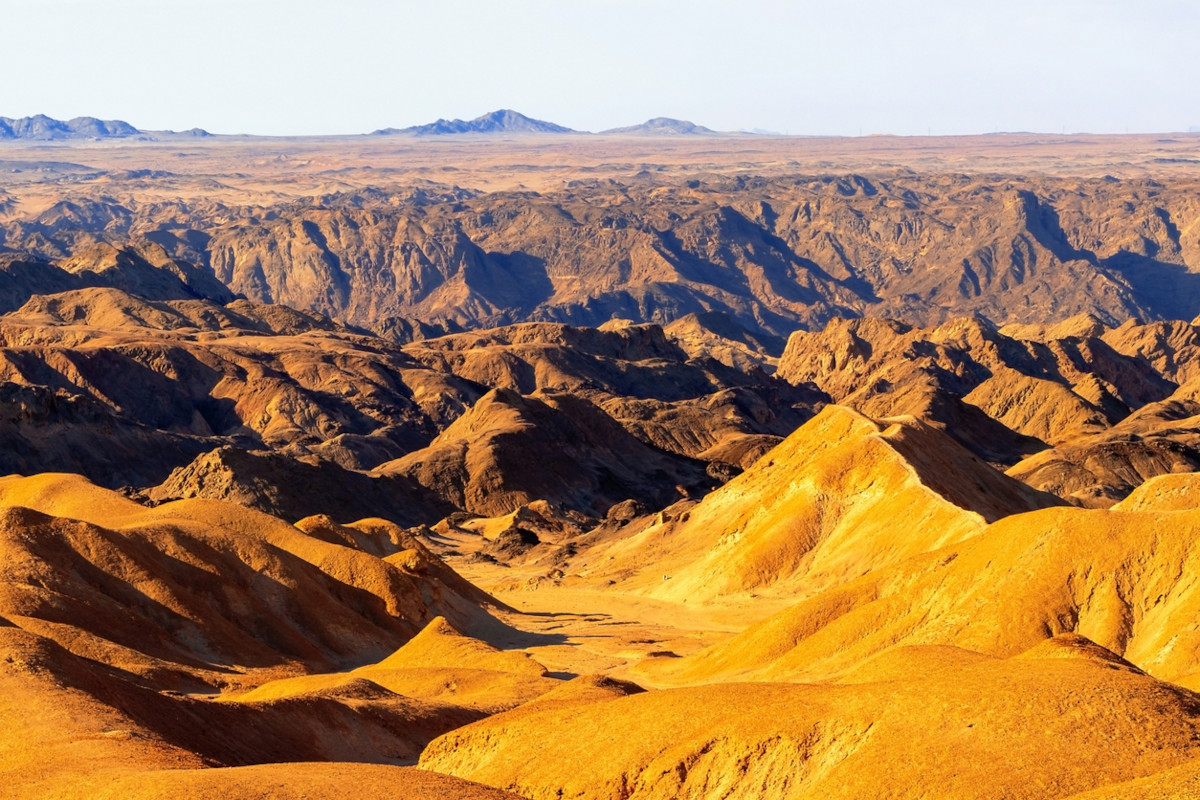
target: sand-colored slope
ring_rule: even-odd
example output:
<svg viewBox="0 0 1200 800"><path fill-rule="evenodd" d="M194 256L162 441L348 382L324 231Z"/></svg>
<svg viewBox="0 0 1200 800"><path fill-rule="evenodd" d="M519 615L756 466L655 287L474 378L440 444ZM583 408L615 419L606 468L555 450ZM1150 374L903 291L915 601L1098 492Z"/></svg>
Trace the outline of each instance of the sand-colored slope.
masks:
<svg viewBox="0 0 1200 800"><path fill-rule="evenodd" d="M228 800L232 798L261 798L273 800L446 800L521 800L516 795L417 768L345 763L299 763L218 769L150 771L115 777L88 797L98 800L159 800L166 797L194 800Z"/></svg>
<svg viewBox="0 0 1200 800"><path fill-rule="evenodd" d="M1183 473L1156 476L1144 482L1119 503L1113 506L1114 511L1136 512L1141 511L1159 512L1172 511L1193 511L1200 507L1200 481L1194 473Z"/></svg>
<svg viewBox="0 0 1200 800"><path fill-rule="evenodd" d="M392 782L389 796L486 798L504 796L466 783L414 771L346 763L287 763L307 760L373 762L411 761L432 737L479 717L461 710L402 699L364 681L332 691L267 702L221 704L151 691L127 674L70 654L46 639L12 627L0 626L0 717L6 721L0 733L0 798L28 800L109 797L211 797L219 790L240 797L382 797L385 781ZM266 766L234 769L210 769L223 765L253 764L268 761Z"/></svg>
<svg viewBox="0 0 1200 800"><path fill-rule="evenodd" d="M502 651L480 640L465 636L450 625L444 618L437 617L416 636L394 653L374 666L379 669L430 668L456 666L466 668L507 672L541 677L546 675L546 670L526 653Z"/></svg>
<svg viewBox="0 0 1200 800"><path fill-rule="evenodd" d="M164 743L146 728L86 692L71 686L87 674L80 663L43 638L0 622L0 717L5 721L0 733L0 768L6 777L0 783L0 798L39 798L55 796L61 785L95 776L102 778L115 764L134 769L167 768L200 768L204 760L183 748Z"/></svg>
<svg viewBox="0 0 1200 800"><path fill-rule="evenodd" d="M558 686L524 655L507 654L452 631L440 611L469 628L500 634L507 630L482 607L496 602L455 574L413 537L385 520L365 520L350 528L319 517L302 521L306 530L232 504L193 499L147 509L75 475L0 478L0 717L0 771L6 772L0 798L89 797L120 780L142 792L207 791L236 785L241 773L206 776L175 772L140 779L141 772L284 762L412 763L429 740L486 713L456 700L453 686L439 668L474 652L476 673L486 664L501 678L473 686L481 707L506 709ZM239 692L277 677L352 666L384 657L411 639L428 620L436 620L411 657L425 666L424 687L439 679L443 689L401 695L363 675L336 673L297 679L288 691ZM281 769L246 773L247 790L298 793L296 778ZM449 796L478 796L470 786L414 776L416 784ZM358 767L314 768L328 790L333 775L352 775ZM383 777L368 775L367 796L378 796ZM439 638L453 640L438 663ZM236 696L218 703L220 690Z"/></svg>
<svg viewBox="0 0 1200 800"><path fill-rule="evenodd" d="M661 597L694 602L729 594L768 591L802 597L918 553L929 551L980 534L989 520L1056 502L1004 477L933 428L908 418L877 423L845 407L829 406L744 473L712 493L677 520L650 527L638 535L582 557L600 575L625 571L640 575L632 583Z"/></svg>
<svg viewBox="0 0 1200 800"><path fill-rule="evenodd" d="M395 529L375 534L393 544L387 560L359 549L308 534L273 517L230 504L201 500L181 501L148 509L72 475L0 478L4 547L1 613L81 654L148 674L163 669L193 674L208 682L220 679L212 672L230 667L322 667L378 659L395 649L440 613L468 631L499 626L481 607L495 601L457 576L419 543Z"/></svg>
<svg viewBox="0 0 1200 800"><path fill-rule="evenodd" d="M898 646L918 644L954 645L992 655L1011 656L1059 632L1077 632L1103 645L1159 678L1194 687L1200 674L1200 634L1190 622L1200 613L1200 591L1192 577L1200 567L1200 510L1177 510L1179 486L1160 494L1155 487L1159 477L1129 499L1131 510L1050 509L1004 518L974 538L845 583L797 605L692 658L650 666L675 680L696 681L732 674L751 674L793 680L835 677L871 656ZM1161 495L1165 510L1155 510L1154 501Z"/></svg>
<svg viewBox="0 0 1200 800"><path fill-rule="evenodd" d="M1138 778L1189 762L1199 754L1200 697L1146 676L1074 638L1006 660L988 659L924 669L929 660L919 655L904 674L880 681L843 685L727 684L653 692L568 708L522 708L449 733L432 743L422 756L421 766L509 789L530 798L765 798L905 798L1051 800L1114 782Z"/></svg>
<svg viewBox="0 0 1200 800"><path fill-rule="evenodd" d="M1200 797L1200 761L1193 761L1186 764L1143 778L1104 787L1072 796L1069 800L1188 800L1195 797Z"/></svg>
<svg viewBox="0 0 1200 800"><path fill-rule="evenodd" d="M405 697L487 713L507 710L551 692L562 685L561 681L548 676L546 669L524 652L500 650L481 640L466 636L455 629L443 617L438 617L402 647L379 662L365 665L348 672L306 675L268 682L236 698L239 703L279 700L312 694L343 691L346 686L365 681Z"/></svg>

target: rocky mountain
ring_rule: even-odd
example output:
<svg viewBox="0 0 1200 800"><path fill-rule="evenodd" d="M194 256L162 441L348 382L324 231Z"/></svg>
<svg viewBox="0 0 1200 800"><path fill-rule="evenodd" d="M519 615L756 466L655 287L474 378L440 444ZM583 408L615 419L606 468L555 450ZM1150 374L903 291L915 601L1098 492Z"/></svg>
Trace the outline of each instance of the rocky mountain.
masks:
<svg viewBox="0 0 1200 800"><path fill-rule="evenodd" d="M718 135L717 132L689 121L662 117L656 117L638 125L613 128L602 131L604 135L674 136L685 135Z"/></svg>
<svg viewBox="0 0 1200 800"><path fill-rule="evenodd" d="M473 408L450 425L427 447L380 466L376 472L386 476L402 476L424 487L431 495L444 497L450 505L483 516L501 516L538 499L601 517L613 506L631 499L657 509L691 493L701 495L713 485L702 463L664 452L638 440L599 407L572 394L540 391L525 397L509 389L495 389L480 399Z"/></svg>
<svg viewBox="0 0 1200 800"><path fill-rule="evenodd" d="M388 128L375 131L373 135L390 135L397 134L417 136L431 136L465 134L551 134L574 133L571 129L552 123L531 118L513 110L501 109L470 120L455 120L440 119L432 123L399 129Z"/></svg>
<svg viewBox="0 0 1200 800"><path fill-rule="evenodd" d="M238 302L222 307L208 301L148 301L111 289L91 289L36 298L0 319L0 372L11 406L1 435L13 445L2 454L6 470L26 473L50 470L82 472L107 485L152 486L202 452L225 446L275 450L291 456L312 456L351 467L370 467L423 445L485 390L454 377L425 368L382 340L367 339L324 320L283 308L269 308Z"/></svg>
<svg viewBox="0 0 1200 800"><path fill-rule="evenodd" d="M710 357L721 363L748 372L756 365L771 370L775 368L786 344L785 339L747 330L727 315L719 312L706 312L686 315L664 326L665 334L693 357Z"/></svg>
<svg viewBox="0 0 1200 800"><path fill-rule="evenodd" d="M460 510L460 506L441 499L440 494L449 494L444 486L425 487L403 475L381 475L349 469L335 462L313 457L299 458L278 451L242 449L229 444L201 453L189 462L173 469L161 484L146 489L143 496L155 504L178 499L203 498L232 502L290 520L296 520L316 515L327 515L335 519L348 520L364 517L380 517L408 527L429 524Z"/></svg>
<svg viewBox="0 0 1200 800"><path fill-rule="evenodd" d="M1050 331L1044 340L1011 337L978 319L953 320L935 328L919 329L892 320L834 320L823 331L794 333L780 361L778 375L793 382L817 384L836 400L876 415L912 414L936 423L983 458L1010 465L1025 454L1081 436L1106 430L1142 406L1167 399L1178 386L1139 354L1118 352L1100 336L1108 328L1087 317L1087 327L1055 339L1062 331Z"/></svg>
<svg viewBox="0 0 1200 800"><path fill-rule="evenodd" d="M74 256L52 263L40 258L31 258L13 254L0 254L0 313L15 311L36 295L48 295L74 290L97 288L117 289L151 301L201 299L224 303L234 299L234 295L205 270L190 264L161 257L161 253L144 253L131 249L118 249L102 243L77 252Z"/></svg>
<svg viewBox="0 0 1200 800"><path fill-rule="evenodd" d="M430 367L492 387L513 389L524 394L540 391L564 392L590 400L648 445L684 456L743 467L804 421L828 398L808 385L793 386L753 368L745 372L712 359L701 349L696 357L667 336L660 326L610 323L599 329L583 329L560 324L532 323L479 332L447 336L407 345L405 352ZM731 352L738 343L711 333L706 341L727 343L715 347Z"/></svg>
<svg viewBox="0 0 1200 800"><path fill-rule="evenodd" d="M835 321L822 331L794 333L781 360L778 374L786 379L813 384L828 392L834 400L873 415L913 414L941 429L981 457L1007 468L1008 474L1038 489L1086 507L1110 507L1154 475L1194 471L1200 464L1197 387L1193 366L1197 328L1181 321L1144 323L1132 319L1114 329L1085 314L1050 326L1012 325L998 330L978 320L953 321L933 329L917 329L886 319Z"/></svg>
<svg viewBox="0 0 1200 800"><path fill-rule="evenodd" d="M190 497L230 500L293 520L323 512L344 520L377 515L408 525L431 524L457 509L493 515L534 500L547 500L597 516L629 498L657 507L726 478L810 415L825 397L808 387L795 387L760 372L744 373L708 359L693 360L653 325L601 332L543 323L424 340L402 347L306 313L239 300L220 305L206 300L151 300L111 288L95 287L30 297L20 308L0 317L0 394L8 403L0 421L0 468L13 472L74 471L110 487L133 486L157 502ZM165 295L188 293L173 274L137 260L141 284L157 286L148 276L167 280ZM545 458L529 462L530 451L543 451Z"/></svg>
<svg viewBox="0 0 1200 800"><path fill-rule="evenodd" d="M128 123L120 120L102 120L91 117L78 117L65 121L57 120L41 114L29 117L17 118L0 117L0 140L55 141L69 139L95 139L124 138L138 136L141 132Z"/></svg>

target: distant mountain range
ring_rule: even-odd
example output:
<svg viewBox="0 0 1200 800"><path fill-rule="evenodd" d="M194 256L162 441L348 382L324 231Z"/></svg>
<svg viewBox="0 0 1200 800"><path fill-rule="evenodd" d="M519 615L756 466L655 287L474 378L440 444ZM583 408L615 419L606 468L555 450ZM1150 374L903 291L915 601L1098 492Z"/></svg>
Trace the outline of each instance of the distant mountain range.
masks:
<svg viewBox="0 0 1200 800"><path fill-rule="evenodd" d="M0 140L61 141L61 140L143 138L164 134L191 136L210 136L208 132L198 128L179 133L172 131L143 131L122 120L103 120L92 117L78 117L65 121L59 120L40 114L21 118L0 117Z"/></svg>
<svg viewBox="0 0 1200 800"><path fill-rule="evenodd" d="M0 117L0 142L15 140L44 141L179 137L206 137L214 135L203 129L150 131L139 129L122 120L103 120L92 117L78 117L63 121L39 114L33 116L18 118ZM400 128L389 127L373 131L371 136L410 136L534 134L560 134L589 135L593 132L576 130L547 121L535 119L510 109L500 109L470 120L452 119L439 119L431 123ZM665 117L656 117L637 125L618 127L598 131L598 135L633 136L780 136L779 132L757 128L734 131L717 131L688 121ZM1200 126L1191 126L1187 132L1200 132Z"/></svg>
<svg viewBox="0 0 1200 800"><path fill-rule="evenodd" d="M505 109L492 112L471 120L452 120L440 119L433 123L403 128L388 128L375 131L372 135L393 135L426 136L465 134L585 134L589 132L575 130L546 121L534 119L512 110ZM721 135L715 131L688 121L659 117L638 125L616 128L600 131L604 135L639 135L646 136L669 135Z"/></svg>
<svg viewBox="0 0 1200 800"><path fill-rule="evenodd" d="M179 133L172 131L144 131L122 120L102 120L91 117L78 117L64 122L42 114L20 118L0 117L0 141L9 140L45 141L156 138L160 136L210 136L208 132L198 128ZM470 120L440 119L432 123L402 128L387 128L374 131L371 135L431 136L473 134L484 135L509 134L588 134L557 124L532 118L512 110L501 109ZM658 116L639 125L614 128L602 131L601 135L663 136L703 136L726 135L688 121Z"/></svg>
<svg viewBox="0 0 1200 800"><path fill-rule="evenodd" d="M105 121L91 117L79 117L66 121L57 120L44 115L36 115L31 117L15 118L0 117L0 139L22 139L48 141L66 139L97 138L124 138L138 135L140 131L124 121L114 120Z"/></svg>
<svg viewBox="0 0 1200 800"><path fill-rule="evenodd" d="M42 114L20 118L0 117L0 141L11 140L44 141L155 138L162 135L179 136L210 136L207 131L197 128L179 133L172 131L144 131L122 120L102 120L91 117L78 117L64 122ZM432 123L402 128L387 128L374 131L371 135L431 136L469 134L587 134L557 124L532 118L512 110L501 109L470 120L440 119ZM601 134L649 136L722 135L715 131L688 121L659 117L638 125L604 130Z"/></svg>
<svg viewBox="0 0 1200 800"><path fill-rule="evenodd" d="M552 123L531 118L512 110L501 109L467 121L457 119L453 120L440 119L432 123L404 128L388 128L375 131L374 135L413 135L417 136L467 134L524 133L550 133L554 134L577 133L571 129Z"/></svg>
<svg viewBox="0 0 1200 800"><path fill-rule="evenodd" d="M716 131L688 121L662 117L657 117L638 125L614 128L602 131L601 134L654 136L663 135L721 135Z"/></svg>

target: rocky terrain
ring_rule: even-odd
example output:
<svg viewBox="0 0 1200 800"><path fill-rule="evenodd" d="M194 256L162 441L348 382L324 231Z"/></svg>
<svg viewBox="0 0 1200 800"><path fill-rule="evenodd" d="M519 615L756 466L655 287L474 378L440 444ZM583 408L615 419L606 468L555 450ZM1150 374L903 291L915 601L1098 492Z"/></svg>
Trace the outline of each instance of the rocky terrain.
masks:
<svg viewBox="0 0 1200 800"><path fill-rule="evenodd" d="M918 329L891 320L837 320L819 332L794 333L779 364L779 375L790 381L820 387L836 401L879 416L912 414L939 428L973 452L1035 488L1047 490L1077 505L1109 507L1150 477L1171 472L1192 472L1200 462L1196 439L1194 370L1195 324L1178 321L1143 324L1132 319L1113 329L1088 314L1047 326L1013 325L999 330L977 319L954 320L932 329Z"/></svg>
<svg viewBox="0 0 1200 800"><path fill-rule="evenodd" d="M614 317L667 324L689 314L723 313L753 335L784 337L798 329L818 329L837 317L892 318L923 327L973 315L995 324L1050 324L1084 312L1113 327L1129 319L1192 319L1200 296L1193 274L1200 264L1196 170L1188 168L1195 137L1129 141L1123 165L1078 175L1055 172L1053 160L1039 172L909 172L892 167L865 173L831 171L825 161L787 173L776 160L749 174L697 161L695 138L659 147L659 159L678 151L684 164L638 163L642 138L612 135L581 143L546 144L542 158L578 163L572 176L536 190L519 183L493 189L495 171L538 177L542 166L497 164L498 153L522 155L521 145L468 139L388 147L358 143L343 146L355 158L334 169L326 150L253 153L254 142L198 143L186 151L167 143L145 143L153 169L134 170L121 153L61 152L96 166L16 148L7 157L13 169L0 178L0 247L24 258L36 256L72 273L107 250L134 251L157 266L173 265L192 289L213 300L225 290L262 304L283 304L387 335L412 336L421 326L478 328L539 320L597 327ZM398 153L425 159L443 153L466 158L462 176L388 166ZM749 139L747 157L814 158L787 141ZM1046 143L1010 140L1006 152L1038 157ZM1098 137L1094 142L1058 144L1064 158L1109 141ZM223 152L245 166L247 173L220 175ZM614 158L606 167L590 165L591 152ZM712 145L737 152L740 138Z"/></svg>
<svg viewBox="0 0 1200 800"><path fill-rule="evenodd" d="M109 287L34 296L0 320L0 388L10 400L0 434L9 444L0 457L9 472L72 471L108 486L147 490L155 500L197 496L235 500L294 519L320 512L351 518L380 515L409 525L432 524L456 508L494 515L539 498L601 517L613 504L630 498L654 506L710 489L805 420L828 398L811 387L795 387L757 370L746 373L707 358L692 359L657 326L627 326L601 332L556 325L532 325L426 341L405 347L285 307L197 300L152 300Z"/></svg>
<svg viewBox="0 0 1200 800"><path fill-rule="evenodd" d="M690 313L722 312L751 332L776 336L822 326L835 317L890 317L924 325L973 314L1000 325L1016 322L1052 322L1084 312L1112 325L1131 318L1190 318L1200 296L1191 275L1200 257L1200 241L1189 224L1200 213L1194 184L1161 189L1149 181L1065 180L969 176L868 178L853 176L751 180L708 176L676 183L637 178L618 188L586 179L554 193L443 191L413 195L352 193L258 208L208 208L183 203L121 204L97 199L63 204L3 225L6 247L57 261L102 243L156 248L160 259L199 265L225 286L251 300L318 312L383 334L405 318L449 326L490 327L529 319L598 326L614 317L665 324Z"/></svg>
<svg viewBox="0 0 1200 800"><path fill-rule="evenodd" d="M838 143L710 136L671 119L597 136L538 133L519 115L501 113L448 130L315 141L1 142L0 146L0 349L0 798L190 797L369 798L1025 798L1039 800L1200 797L1200 644L1196 633L1200 468L1199 177L1190 137L877 141Z"/></svg>

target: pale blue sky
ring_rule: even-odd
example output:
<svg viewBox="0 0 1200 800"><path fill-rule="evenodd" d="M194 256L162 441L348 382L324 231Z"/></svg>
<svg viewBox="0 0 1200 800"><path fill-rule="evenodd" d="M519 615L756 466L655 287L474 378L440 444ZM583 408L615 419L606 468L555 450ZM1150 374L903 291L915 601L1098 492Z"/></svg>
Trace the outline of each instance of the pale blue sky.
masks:
<svg viewBox="0 0 1200 800"><path fill-rule="evenodd" d="M724 130L760 128L795 134L968 133L1001 130L1121 132L1183 130L1200 124L1200 0L798 0L431 0L387 2L373 0L0 0L6 78L0 84L0 116L116 117L146 129L203 127L221 133L293 134L356 133L508 108L578 129L597 130L670 115Z"/></svg>

